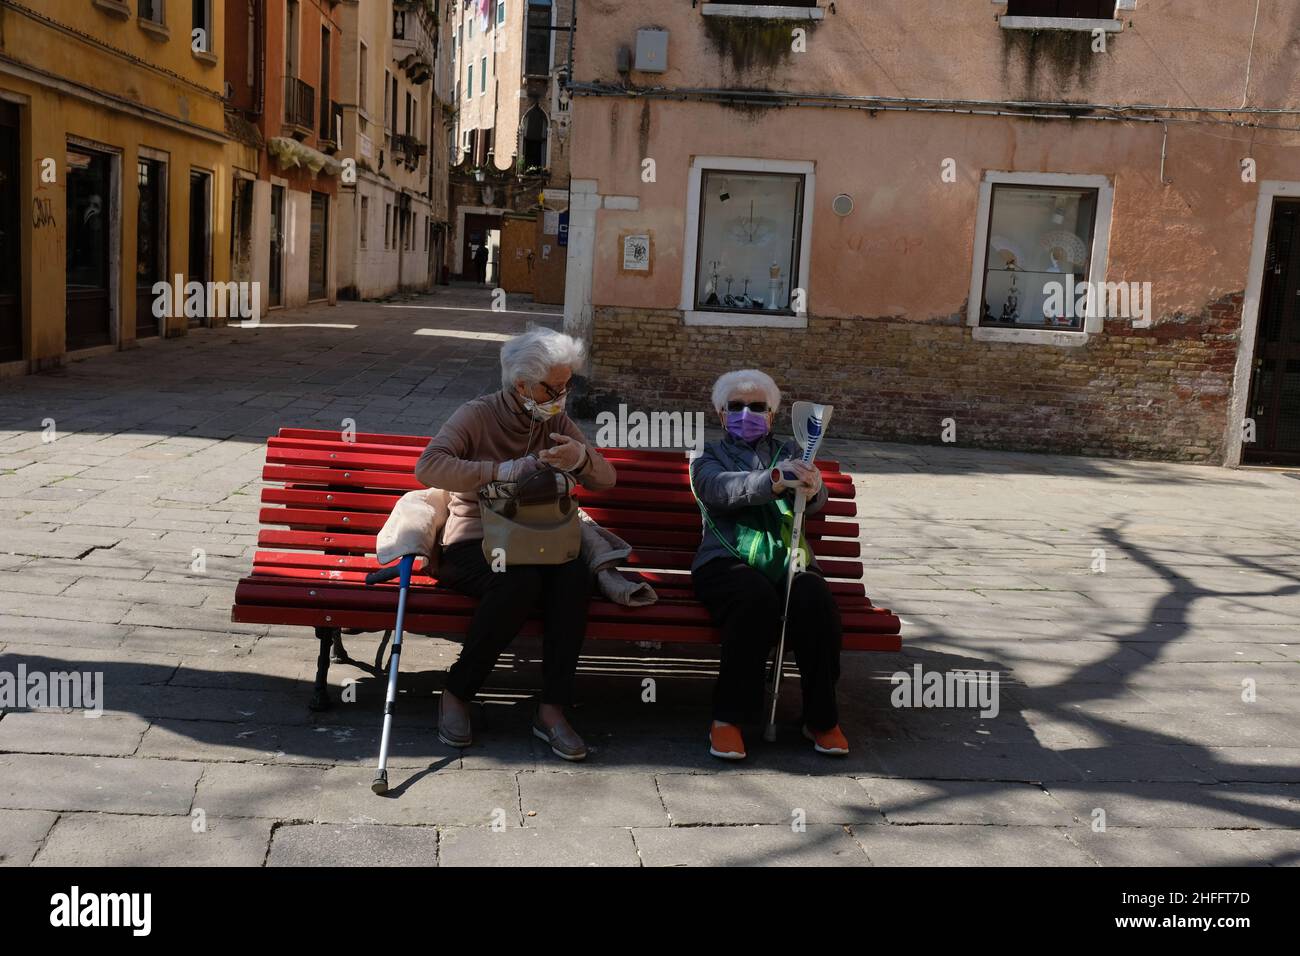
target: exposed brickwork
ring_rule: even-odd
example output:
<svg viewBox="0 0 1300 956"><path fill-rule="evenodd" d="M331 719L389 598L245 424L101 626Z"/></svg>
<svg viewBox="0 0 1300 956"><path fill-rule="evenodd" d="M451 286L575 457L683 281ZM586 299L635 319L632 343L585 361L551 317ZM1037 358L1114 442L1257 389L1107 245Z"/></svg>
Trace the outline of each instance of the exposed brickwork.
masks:
<svg viewBox="0 0 1300 956"><path fill-rule="evenodd" d="M785 395L834 403L836 434L880 440L939 443L943 418L955 418L957 445L1221 464L1243 297L1237 292L1207 306L1197 315L1163 315L1148 329L1134 329L1128 320L1113 320L1084 347L974 342L962 315L931 323L894 317L837 319L810 316L808 329L767 329L684 326L680 312L597 307L594 318L592 379L601 408L623 401L640 408L696 410L706 407L712 382L722 370L759 366L773 374Z"/></svg>

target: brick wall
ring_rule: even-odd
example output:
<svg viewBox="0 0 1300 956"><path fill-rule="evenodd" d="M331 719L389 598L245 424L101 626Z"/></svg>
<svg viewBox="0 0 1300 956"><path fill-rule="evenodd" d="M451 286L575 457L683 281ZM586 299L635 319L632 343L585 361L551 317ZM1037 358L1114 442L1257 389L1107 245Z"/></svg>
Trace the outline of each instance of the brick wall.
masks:
<svg viewBox="0 0 1300 956"><path fill-rule="evenodd" d="M940 442L943 418L956 420L956 444L964 446L1213 463L1222 463L1243 296L1235 293L1206 306L1199 314L1162 316L1149 329L1134 329L1128 320L1112 320L1082 348L974 341L962 315L931 323L894 317L831 319L810 316L808 329L748 329L684 326L680 312L597 306L594 313L591 379L597 407L608 408L623 400L636 409L707 410L711 385L721 371L754 366L770 372L782 389L784 406L798 398L835 404L835 432L840 436L931 444ZM788 431L788 415L778 427Z"/></svg>

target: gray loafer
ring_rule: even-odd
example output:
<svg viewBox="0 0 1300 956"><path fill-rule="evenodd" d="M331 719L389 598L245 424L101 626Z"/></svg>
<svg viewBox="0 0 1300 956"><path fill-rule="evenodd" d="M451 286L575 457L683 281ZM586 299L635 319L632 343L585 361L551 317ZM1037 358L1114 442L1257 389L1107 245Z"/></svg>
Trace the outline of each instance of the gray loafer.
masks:
<svg viewBox="0 0 1300 956"><path fill-rule="evenodd" d="M438 736L441 741L454 748L464 748L470 746L472 742L472 729L471 722L467 714L463 716L454 716L447 713L443 705L446 699L445 693L439 700Z"/></svg>
<svg viewBox="0 0 1300 956"><path fill-rule="evenodd" d="M588 753L585 743L565 720L555 727L548 729L542 725L535 714L533 720L533 734L550 745L554 754L563 759L576 762L584 760Z"/></svg>

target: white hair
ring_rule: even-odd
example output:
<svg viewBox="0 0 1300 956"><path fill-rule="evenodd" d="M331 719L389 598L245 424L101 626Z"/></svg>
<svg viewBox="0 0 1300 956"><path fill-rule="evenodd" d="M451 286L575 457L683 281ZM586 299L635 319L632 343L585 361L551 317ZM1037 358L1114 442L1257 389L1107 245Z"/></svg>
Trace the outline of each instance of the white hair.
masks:
<svg viewBox="0 0 1300 956"><path fill-rule="evenodd" d="M725 411L727 403L734 394L753 389L762 391L768 402L770 411L775 411L779 408L781 393L774 380L764 372L754 369L731 371L723 374L716 381L713 387L711 396L714 408L719 411Z"/></svg>
<svg viewBox="0 0 1300 956"><path fill-rule="evenodd" d="M503 387L510 392L519 379L529 384L542 383L555 366L568 366L578 372L585 359L585 349L583 341L546 327L534 326L503 344L500 353Z"/></svg>

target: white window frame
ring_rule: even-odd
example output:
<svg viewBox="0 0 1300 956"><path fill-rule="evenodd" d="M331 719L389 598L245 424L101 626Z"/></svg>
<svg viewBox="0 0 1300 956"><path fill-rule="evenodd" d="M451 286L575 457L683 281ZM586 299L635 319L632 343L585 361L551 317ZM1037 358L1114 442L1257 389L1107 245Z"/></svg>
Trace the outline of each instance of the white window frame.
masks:
<svg viewBox="0 0 1300 956"><path fill-rule="evenodd" d="M804 176L803 217L800 239L799 274L796 289L802 289L808 297L812 257L813 213L816 190L816 162L715 156L695 156L689 173L680 307L686 325L759 327L806 328L810 301L805 301L805 312L793 315L769 314L761 312L719 312L697 309L695 305L695 283L698 258L699 230L703 175L705 171L785 173Z"/></svg>
<svg viewBox="0 0 1300 956"><path fill-rule="evenodd" d="M704 3L701 7L702 15L709 16L736 17L770 19L821 20L825 18L825 11L818 7L792 7L768 4L718 3Z"/></svg>
<svg viewBox="0 0 1300 956"><path fill-rule="evenodd" d="M480 97L485 96L487 91L487 66L488 56L482 55L480 62L480 82L481 88L480 93Z"/></svg>
<svg viewBox="0 0 1300 956"><path fill-rule="evenodd" d="M1008 342L1062 346L1083 346L1094 335L1104 331L1104 317L1100 315L1085 316L1083 331L1073 331L1031 328L1019 329L980 326L980 318L982 310L989 226L994 185L1012 185L1096 189L1097 205L1093 230L1092 252L1088 274L1089 282L1106 282L1109 240L1113 211L1114 189L1111 180L1105 175L995 171L986 171L980 186L974 241L974 252L968 300L967 324L975 341Z"/></svg>
<svg viewBox="0 0 1300 956"><path fill-rule="evenodd" d="M1052 30L1091 33L1098 30L1108 33L1122 32L1124 23L1118 18L1047 17L1004 14L998 17L999 25L1002 29L1021 30ZM1133 10L1136 3L1120 0L1115 4L1116 10ZM1008 0L993 0L993 2L1005 6Z"/></svg>

